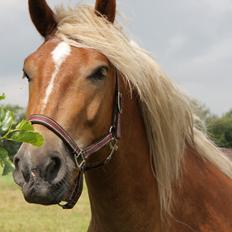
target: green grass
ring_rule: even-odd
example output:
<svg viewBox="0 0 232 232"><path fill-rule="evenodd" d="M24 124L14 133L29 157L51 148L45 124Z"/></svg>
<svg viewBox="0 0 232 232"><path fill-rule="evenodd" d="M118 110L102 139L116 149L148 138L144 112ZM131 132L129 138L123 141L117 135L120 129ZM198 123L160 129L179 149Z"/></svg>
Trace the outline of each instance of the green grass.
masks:
<svg viewBox="0 0 232 232"><path fill-rule="evenodd" d="M90 212L88 198L86 189L85 189L81 198L73 210L64 210L57 206L48 206L48 207L37 205L31 205L25 202L22 194L20 189L14 183L11 176L4 177L0 176L0 232L75 232L86 232L88 225L90 216Z"/></svg>

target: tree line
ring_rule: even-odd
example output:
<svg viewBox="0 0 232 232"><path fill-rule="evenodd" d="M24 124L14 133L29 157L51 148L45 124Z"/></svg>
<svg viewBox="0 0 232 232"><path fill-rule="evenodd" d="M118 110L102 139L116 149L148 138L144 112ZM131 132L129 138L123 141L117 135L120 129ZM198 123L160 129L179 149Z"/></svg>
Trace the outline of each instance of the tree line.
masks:
<svg viewBox="0 0 232 232"><path fill-rule="evenodd" d="M193 100L193 104L195 111L195 112L199 117L203 123L203 125L204 129L217 146L223 148L232 148L232 109L220 116L211 113L209 109L204 105L198 102L194 101Z"/></svg>

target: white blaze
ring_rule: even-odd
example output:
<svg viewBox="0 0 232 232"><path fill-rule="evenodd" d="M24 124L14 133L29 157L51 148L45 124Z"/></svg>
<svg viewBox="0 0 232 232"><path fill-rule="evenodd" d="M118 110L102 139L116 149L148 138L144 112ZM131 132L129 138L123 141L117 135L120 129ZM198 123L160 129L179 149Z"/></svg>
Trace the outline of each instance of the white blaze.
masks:
<svg viewBox="0 0 232 232"><path fill-rule="evenodd" d="M65 61L68 56L69 56L71 52L71 48L69 44L65 42L60 42L55 49L51 53L55 68L50 81L45 92L45 96L43 100L42 111L42 113L45 109L49 99L49 97L51 94L53 90L55 81L58 73L59 73L60 68Z"/></svg>

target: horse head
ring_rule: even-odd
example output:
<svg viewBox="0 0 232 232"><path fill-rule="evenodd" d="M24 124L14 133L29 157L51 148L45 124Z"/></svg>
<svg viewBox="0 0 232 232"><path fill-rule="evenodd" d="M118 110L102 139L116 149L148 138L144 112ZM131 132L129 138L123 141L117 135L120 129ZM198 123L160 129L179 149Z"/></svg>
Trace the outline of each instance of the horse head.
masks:
<svg viewBox="0 0 232 232"><path fill-rule="evenodd" d="M79 177L78 185L81 185L80 168L77 168L73 154L75 147L70 151L70 146L67 146L67 140L62 139L54 131L54 127L58 127L62 128L70 139L75 142L80 151L99 140L105 135L109 135L113 136L109 129L112 125L112 115L114 110L115 96L115 89L117 85L116 70L105 56L92 48L75 47L56 37L57 23L55 15L44 0L29 0L29 8L31 18L37 30L44 38L43 44L33 53L25 59L23 71L25 76L28 80L29 86L29 100L27 112L28 117L34 114L34 120L31 120L36 130L42 134L46 142L40 149L27 144L23 144L14 159L15 166L14 177L17 184L21 186L25 199L31 203L37 203L47 205L60 203L62 201L69 201L71 193L82 190L74 189ZM114 22L115 14L115 0L96 0L95 12L99 17L103 17L107 20L109 24ZM35 123L35 115L42 115L51 120L50 127L53 122L54 124L52 129L42 123ZM90 157L90 163L96 163L107 158L100 155L95 157ZM107 148L100 146L101 150L108 152ZM98 150L92 147L94 152Z"/></svg>

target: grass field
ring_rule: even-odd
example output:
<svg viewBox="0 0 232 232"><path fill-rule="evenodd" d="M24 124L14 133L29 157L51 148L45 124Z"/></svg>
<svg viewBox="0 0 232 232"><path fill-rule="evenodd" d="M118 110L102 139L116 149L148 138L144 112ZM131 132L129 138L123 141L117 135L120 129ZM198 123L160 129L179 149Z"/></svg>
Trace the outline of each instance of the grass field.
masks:
<svg viewBox="0 0 232 232"><path fill-rule="evenodd" d="M11 176L4 177L0 176L0 232L75 232L86 232L89 221L90 215L89 205L88 198L86 190L84 192L80 200L77 204L74 209L70 210L64 210L57 206L50 206L48 207L36 205L31 205L25 202L22 194L20 190L13 181Z"/></svg>

